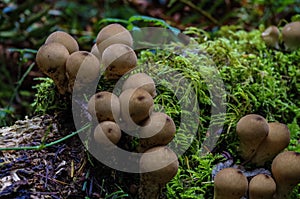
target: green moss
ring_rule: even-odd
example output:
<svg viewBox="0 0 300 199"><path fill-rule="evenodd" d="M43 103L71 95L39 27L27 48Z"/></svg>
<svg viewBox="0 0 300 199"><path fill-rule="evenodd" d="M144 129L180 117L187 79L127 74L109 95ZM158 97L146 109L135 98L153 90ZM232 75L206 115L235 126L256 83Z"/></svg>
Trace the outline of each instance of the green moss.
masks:
<svg viewBox="0 0 300 199"><path fill-rule="evenodd" d="M68 109L68 104L71 104L70 103L66 98L68 97L59 95L54 83L52 79L47 77L46 78L42 77L34 79L40 81L42 81L41 82L33 87L36 91L34 101L31 105L33 108L35 114L44 114L48 113L49 114L55 111L64 110Z"/></svg>
<svg viewBox="0 0 300 199"><path fill-rule="evenodd" d="M143 71L152 76L157 85L157 95L155 99L155 111L164 111L174 119L177 127L176 137L170 146L186 152L179 157L180 165L179 171L175 178L167 185L167 198L212 198L213 192L213 185L211 176L212 166L221 160L220 153L225 150L231 153L236 163L241 161L236 149L238 145L235 130L236 123L244 114L255 113L265 116L268 121L277 121L287 124L291 132L291 142L287 149L300 152L299 144L300 134L299 120L300 114L300 50L292 52L283 52L266 47L260 36L261 30L245 31L233 26L224 26L218 31L212 34L196 28L189 28L184 32L188 35L193 35L190 44L186 46L178 43L168 45L163 49L146 50L139 52L139 67L132 73ZM53 82L46 77L36 88L37 92L35 101L33 105L37 112L44 113L50 110L65 108L56 100L61 98L56 94ZM115 82L100 82L98 90L112 90ZM214 139L218 139L213 153L204 153L214 148L204 148L202 142L214 144ZM226 106L226 111L221 110L212 116L212 110L222 106ZM300 196L299 185L292 194L296 198ZM182 117L191 118L181 125ZM188 104L189 112L180 104ZM207 135L211 135L212 140L207 139ZM223 131L219 138L218 132Z"/></svg>
<svg viewBox="0 0 300 199"><path fill-rule="evenodd" d="M300 50L292 52L283 52L268 48L261 38L261 31L255 30L248 32L233 26L225 26L212 35L194 28L189 28L186 33L196 36L188 46L176 44L170 45L161 50L140 52L140 65L147 64L148 72L159 71L158 74L167 74L171 71L177 71L188 79L189 85L184 85L182 89L178 83L178 90L183 89L187 96L191 92L195 92L199 103L199 124L197 135L192 145L185 154L179 158L181 163L178 174L168 185L168 198L212 198L212 184L204 182L211 182L210 170L216 157L210 154L204 156L199 153L202 143L208 133L214 133L207 131L212 122L217 125L224 120L223 132L217 143L214 154L218 154L224 150L231 152L237 163L240 161L237 151L237 139L235 133L235 127L239 118L249 113L256 113L265 117L269 121L278 121L288 125L291 132L291 143L287 149L299 151L299 147L300 87ZM213 81L207 81L208 76L212 79L221 77L226 91L226 114L215 115L211 117L211 107L221 105L216 103L211 97L221 93L212 93L211 88L222 91ZM177 90L173 90L173 94L163 88L155 100L167 108L167 113L176 118L176 113L181 111L174 99L170 101L170 96L176 95ZM191 123L189 129L179 128L176 135L175 142L188 144L190 132L188 130L195 129ZM299 187L294 192L295 196L299 195ZM225 96L221 95L216 98L222 98ZM217 69L217 75L213 69ZM157 76L155 72L152 75Z"/></svg>

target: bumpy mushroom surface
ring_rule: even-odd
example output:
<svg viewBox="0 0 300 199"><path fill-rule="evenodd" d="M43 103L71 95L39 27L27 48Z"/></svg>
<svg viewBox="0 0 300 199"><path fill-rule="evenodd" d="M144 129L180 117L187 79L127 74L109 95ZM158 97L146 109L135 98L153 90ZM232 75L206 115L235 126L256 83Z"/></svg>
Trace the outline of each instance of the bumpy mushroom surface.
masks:
<svg viewBox="0 0 300 199"><path fill-rule="evenodd" d="M251 179L249 185L249 199L273 199L273 195L274 195L276 190L276 186L275 182L271 176L263 174L258 174Z"/></svg>
<svg viewBox="0 0 300 199"><path fill-rule="evenodd" d="M68 85L68 91L72 93L75 82L76 79L76 85L77 85L76 89L81 89L85 87L90 83L96 80L100 75L100 64L96 56L91 53L86 51L76 51L70 55L66 62L66 74L69 80Z"/></svg>
<svg viewBox="0 0 300 199"><path fill-rule="evenodd" d="M159 147L155 147L148 150L141 156L140 163L140 168L141 172L140 176L139 199L158 199L162 188L177 174L179 163L176 154L169 148L165 146L161 146Z"/></svg>
<svg viewBox="0 0 300 199"><path fill-rule="evenodd" d="M282 30L282 39L287 50L295 50L299 48L300 48L300 21L295 21L297 22L292 22L285 25Z"/></svg>
<svg viewBox="0 0 300 199"><path fill-rule="evenodd" d="M66 62L70 55L66 47L59 43L55 42L51 43L50 43L42 45L39 49L36 55L36 60L37 64L41 71L51 78L52 78L57 87L60 94L64 94L67 90L67 78L65 73L66 71L66 65L65 67Z"/></svg>
<svg viewBox="0 0 300 199"><path fill-rule="evenodd" d="M276 193L274 197L274 199L288 199L290 194L295 186L299 183L300 183L300 153L292 151L284 151L276 156L273 161L271 167L272 174L274 179L276 183Z"/></svg>
<svg viewBox="0 0 300 199"><path fill-rule="evenodd" d="M138 88L136 89L128 89L122 92L120 96L119 97L121 109L121 117L123 121L127 123L129 130L132 126L134 127L146 119L151 115L153 109L154 103L152 96L146 91L144 89Z"/></svg>
<svg viewBox="0 0 300 199"><path fill-rule="evenodd" d="M156 89L154 80L148 75L145 73L135 73L137 74L130 75L124 82L122 88L122 90L125 90L131 88L141 88L149 92L149 94L153 97L157 96L156 95Z"/></svg>
<svg viewBox="0 0 300 199"><path fill-rule="evenodd" d="M120 115L120 105L119 98L114 94L110 92L104 91L102 91L95 94L89 99L88 106L88 112L95 118L97 118L98 122L107 121L117 121Z"/></svg>
<svg viewBox="0 0 300 199"><path fill-rule="evenodd" d="M281 48L279 46L279 42L280 32L278 28L276 26L272 25L273 26L270 26L261 34L262 38L268 47L269 46L277 49Z"/></svg>
<svg viewBox="0 0 300 199"><path fill-rule="evenodd" d="M100 30L97 36L96 41L96 42L100 55L102 55L103 51L109 46L113 44L118 44L116 43L123 44L127 45L131 47L132 47L133 43L133 39L129 31L125 28L119 24L114 23L106 26Z"/></svg>
<svg viewBox="0 0 300 199"><path fill-rule="evenodd" d="M103 146L105 147L103 148L111 148L116 145L119 141L121 137L121 131L119 127L115 122L109 121L103 121L97 125L94 131L94 137L95 141Z"/></svg>
<svg viewBox="0 0 300 199"><path fill-rule="evenodd" d="M214 179L214 199L239 199L246 194L248 187L248 182L246 177L239 169L233 168L227 168L223 169L217 173Z"/></svg>
<svg viewBox="0 0 300 199"><path fill-rule="evenodd" d="M265 118L259 115L255 114L248 114L241 118L238 122L236 127L236 131L239 138L240 143L239 148L241 157L245 160L250 160L255 154L257 149L261 142L265 139L268 134L269 130L269 126Z"/></svg>
<svg viewBox="0 0 300 199"><path fill-rule="evenodd" d="M284 124L277 122L270 122L272 123L268 123L269 127L269 132L268 136L264 139L257 149L256 153L252 159L251 162L256 164L260 166L264 165L265 162L272 159L273 158L280 152L289 145L290 139L290 132L287 126Z"/></svg>
<svg viewBox="0 0 300 199"><path fill-rule="evenodd" d="M52 43L52 42L56 42L60 43L65 46L68 50L70 54L74 52L79 50L79 47L77 41L69 34L65 32L61 31L57 31L52 33L46 38L45 44Z"/></svg>
<svg viewBox="0 0 300 199"><path fill-rule="evenodd" d="M114 44L112 45L111 45L105 49L102 55L102 60L101 65L105 71L105 77L108 79L118 79L122 76L127 72L136 67L137 63L137 58L135 53L132 48L126 45L122 44Z"/></svg>
<svg viewBox="0 0 300 199"><path fill-rule="evenodd" d="M155 146L163 145L167 145L170 141L171 142L175 135L176 129L175 123L174 122L171 117L170 118L167 114L160 112L156 112L151 114L148 120L144 123L142 128L141 128L139 136L140 136L139 145L139 151L142 152L146 150Z"/></svg>

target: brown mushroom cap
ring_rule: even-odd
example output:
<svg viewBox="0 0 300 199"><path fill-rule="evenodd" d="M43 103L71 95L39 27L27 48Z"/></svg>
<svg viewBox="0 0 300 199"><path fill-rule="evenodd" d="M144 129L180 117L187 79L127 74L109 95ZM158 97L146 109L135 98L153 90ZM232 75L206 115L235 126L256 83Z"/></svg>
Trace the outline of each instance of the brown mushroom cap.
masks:
<svg viewBox="0 0 300 199"><path fill-rule="evenodd" d="M251 179L249 185L249 199L273 199L273 196L276 190L276 186L275 182L271 176L263 174L258 174Z"/></svg>
<svg viewBox="0 0 300 199"><path fill-rule="evenodd" d="M135 73L137 74L130 75L124 82L122 88L122 90L125 90L131 88L141 88L149 92L149 94L153 97L157 96L156 95L156 90L155 83L151 77L145 73Z"/></svg>
<svg viewBox="0 0 300 199"><path fill-rule="evenodd" d="M297 22L292 22L285 25L282 30L282 39L287 50L295 50L299 48L300 48L300 21L295 21Z"/></svg>
<svg viewBox="0 0 300 199"><path fill-rule="evenodd" d="M107 121L117 121L120 115L120 105L119 98L114 94L110 92L104 91L102 91L97 93L91 97L88 103L88 112L95 118L97 118L98 122Z"/></svg>
<svg viewBox="0 0 300 199"><path fill-rule="evenodd" d="M68 50L70 54L74 52L79 50L79 47L77 41L69 34L65 32L61 31L57 31L52 33L46 38L45 44L52 43L52 42L56 42L60 43L65 46Z"/></svg>
<svg viewBox="0 0 300 199"><path fill-rule="evenodd" d="M105 69L105 77L108 79L118 79L126 73L137 66L137 58L135 53L133 49L126 45L122 44L113 44L109 46L103 51L102 58L101 66Z"/></svg>
<svg viewBox="0 0 300 199"><path fill-rule="evenodd" d="M85 51L76 51L70 55L66 62L66 74L69 80L68 87L69 92L72 92L76 79L76 84L78 89L85 87L87 83L88 84L94 81L99 77L100 77L100 64L97 58L92 53Z"/></svg>
<svg viewBox="0 0 300 199"><path fill-rule="evenodd" d="M36 60L37 64L41 71L51 78L52 78L57 87L60 94L65 94L65 93L67 89L67 78L65 73L66 71L66 65L65 67L66 62L70 55L66 47L59 43L55 42L47 44L45 44L40 47L36 55Z"/></svg>
<svg viewBox="0 0 300 199"><path fill-rule="evenodd" d="M162 189L165 185L168 182L177 174L179 163L176 154L169 148L165 146L158 146L160 147L155 147L148 150L142 154L140 161L140 170L141 172L140 177L139 198L144 199L158 199Z"/></svg>
<svg viewBox="0 0 300 199"><path fill-rule="evenodd" d="M129 31L125 28L119 24L118 24L114 23L116 24L111 24L106 26L100 30L97 36L96 40L97 46L100 54L101 56L103 52L109 45L120 43L118 44L123 44L127 45L131 47L133 46L133 39Z"/></svg>
<svg viewBox="0 0 300 199"><path fill-rule="evenodd" d="M152 147L162 145L166 145L170 142L171 142L175 135L176 129L176 127L174 122L171 117L170 118L167 114L160 112L156 112L151 114L148 120L144 123L142 128L141 128L139 136L140 136L140 147L139 151L143 152L144 151Z"/></svg>
<svg viewBox="0 0 300 199"><path fill-rule="evenodd" d="M248 188L248 182L246 177L239 169L233 168L225 168L218 172L215 177L214 182L214 199L239 199L246 194L246 192Z"/></svg>
<svg viewBox="0 0 300 199"><path fill-rule="evenodd" d="M237 124L236 129L237 134L239 138L240 142L239 150L240 150L241 157L247 160L251 159L255 154L258 147L268 134L269 130L269 126L265 118L259 115L255 114L248 114L240 119Z"/></svg>
<svg viewBox="0 0 300 199"><path fill-rule="evenodd" d="M272 174L277 186L276 191L276 193L274 199L284 199L289 198L289 196L295 186L299 183L300 183L300 153L292 151L284 151L276 156L273 161L271 167Z"/></svg>
<svg viewBox="0 0 300 199"><path fill-rule="evenodd" d="M268 136L264 139L257 149L256 153L252 159L251 162L261 166L267 161L272 159L273 158L280 152L288 146L290 141L290 132L287 126L284 124L277 122L270 122L272 123L268 123L269 127L269 132Z"/></svg>
<svg viewBox="0 0 300 199"><path fill-rule="evenodd" d="M94 131L94 138L96 142L106 147L111 147L117 144L119 141L121 137L121 131L119 127L115 122L109 121L103 121L97 125Z"/></svg>
<svg viewBox="0 0 300 199"><path fill-rule="evenodd" d="M152 96L146 91L144 89L138 88L136 89L128 89L123 91L119 97L121 109L121 116L122 120L128 124L130 126L135 126L135 125L140 123L146 119L151 115L153 109L154 103Z"/></svg>
<svg viewBox="0 0 300 199"><path fill-rule="evenodd" d="M261 34L262 38L266 44L266 45L274 48L279 49L279 42L280 32L278 28L276 26L272 25L273 26L270 26Z"/></svg>
<svg viewBox="0 0 300 199"><path fill-rule="evenodd" d="M165 184L171 180L176 174L178 169L179 163L177 157L177 155L169 148L165 146L159 146L147 150L141 157L140 162L140 169L142 174L146 173L151 176L151 181L157 183L161 184Z"/></svg>

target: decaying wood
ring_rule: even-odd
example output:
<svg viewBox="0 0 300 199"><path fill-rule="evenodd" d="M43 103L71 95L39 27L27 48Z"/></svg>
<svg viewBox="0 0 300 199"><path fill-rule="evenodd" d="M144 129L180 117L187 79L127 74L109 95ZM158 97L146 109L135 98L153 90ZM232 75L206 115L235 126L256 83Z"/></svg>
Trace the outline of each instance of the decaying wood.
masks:
<svg viewBox="0 0 300 199"><path fill-rule="evenodd" d="M0 198L17 198L21 196L27 198L36 198L40 199L47 198L64 198L72 196L77 197L80 193L82 188L77 186L84 183L86 173L86 160L84 150L79 137L71 137L67 145L65 141L40 150L4 150L0 152ZM51 116L46 115L18 121L12 126L0 128L0 148L34 146L38 146L43 142L48 143L61 138L68 132L61 132L58 127L58 122Z"/></svg>

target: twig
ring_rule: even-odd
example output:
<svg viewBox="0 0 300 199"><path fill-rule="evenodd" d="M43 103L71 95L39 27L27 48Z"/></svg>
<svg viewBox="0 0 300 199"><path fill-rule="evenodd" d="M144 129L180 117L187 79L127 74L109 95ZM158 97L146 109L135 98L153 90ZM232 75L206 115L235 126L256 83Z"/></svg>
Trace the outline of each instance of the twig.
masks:
<svg viewBox="0 0 300 199"><path fill-rule="evenodd" d="M198 7L190 1L184 0L180 0L180 2L181 2L196 10L197 11L202 15L209 19L210 21L219 26L221 25L218 21L207 12Z"/></svg>

